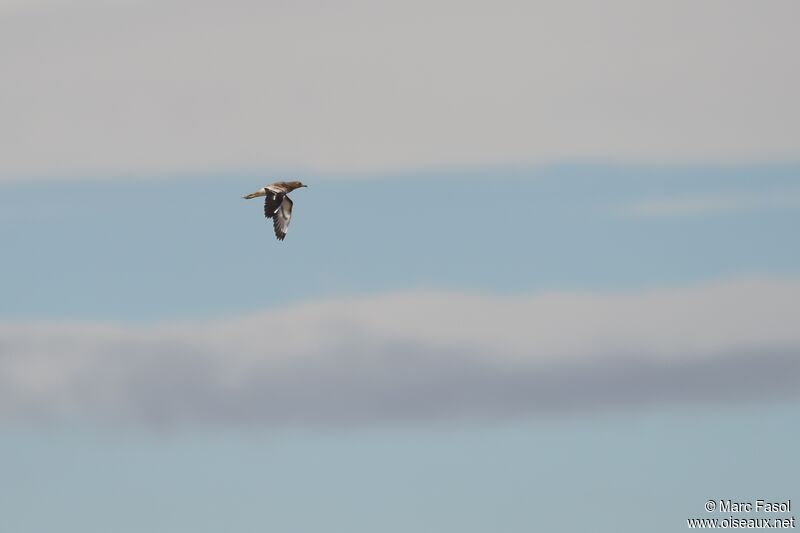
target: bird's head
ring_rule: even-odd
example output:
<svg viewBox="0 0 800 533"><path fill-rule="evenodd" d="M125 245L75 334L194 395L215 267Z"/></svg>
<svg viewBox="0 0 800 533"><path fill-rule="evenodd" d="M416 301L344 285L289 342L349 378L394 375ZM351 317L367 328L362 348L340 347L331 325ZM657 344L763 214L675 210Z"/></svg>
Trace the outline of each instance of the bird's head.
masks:
<svg viewBox="0 0 800 533"><path fill-rule="evenodd" d="M299 181L292 181L286 183L287 188L291 189L289 190L294 190L302 187L306 187L308 186Z"/></svg>

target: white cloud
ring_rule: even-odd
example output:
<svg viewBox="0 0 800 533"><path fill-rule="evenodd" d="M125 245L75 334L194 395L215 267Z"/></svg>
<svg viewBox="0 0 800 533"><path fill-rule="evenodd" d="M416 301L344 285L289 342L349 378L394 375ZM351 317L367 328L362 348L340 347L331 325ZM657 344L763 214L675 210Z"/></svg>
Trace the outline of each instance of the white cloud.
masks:
<svg viewBox="0 0 800 533"><path fill-rule="evenodd" d="M654 198L639 201L623 210L624 214L633 216L646 217L677 217L711 215L738 212L783 209L800 209L800 190L793 190L769 191L733 192L725 192L713 194L704 194Z"/></svg>
<svg viewBox="0 0 800 533"><path fill-rule="evenodd" d="M635 404L650 401L759 396L796 392L800 374L800 281L739 280L696 287L627 293L557 293L518 297L472 294L416 292L308 303L283 310L212 321L130 326L88 323L0 323L0 419L38 418L176 422L334 423L414 417L444 417L539 411L613 403Z"/></svg>
<svg viewBox="0 0 800 533"><path fill-rule="evenodd" d="M800 72L792 67L800 41L794 22L800 13L796 1L692 0L584 2L458 2L447 0L384 3L356 2L210 2L122 0L115 2L40 0L30 4L13 0L0 7L0 66L4 81L0 90L0 180L44 176L147 174L288 167L326 172L354 172L447 165L534 163L568 159L601 159L656 162L796 159L800 151Z"/></svg>

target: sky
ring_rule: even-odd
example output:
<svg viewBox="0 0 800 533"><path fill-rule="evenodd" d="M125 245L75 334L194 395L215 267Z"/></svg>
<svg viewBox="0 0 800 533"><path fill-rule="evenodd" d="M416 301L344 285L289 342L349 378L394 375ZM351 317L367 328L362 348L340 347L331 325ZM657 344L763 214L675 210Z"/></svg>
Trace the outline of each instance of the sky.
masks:
<svg viewBox="0 0 800 533"><path fill-rule="evenodd" d="M0 525L14 532L393 531L679 531L693 518L727 518L702 508L708 500L795 499L800 378L800 253L795 243L800 220L800 115L795 2L423 2L386 3L115 1L14 0L0 3L0 142ZM295 191L293 220L285 242L276 241L259 201L240 198L273 180L299 178L310 187Z"/></svg>

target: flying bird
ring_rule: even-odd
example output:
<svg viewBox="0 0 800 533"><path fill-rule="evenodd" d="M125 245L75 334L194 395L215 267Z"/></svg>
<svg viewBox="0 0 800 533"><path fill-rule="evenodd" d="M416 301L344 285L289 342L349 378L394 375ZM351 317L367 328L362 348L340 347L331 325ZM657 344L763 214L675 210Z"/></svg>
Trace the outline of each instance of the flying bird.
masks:
<svg viewBox="0 0 800 533"><path fill-rule="evenodd" d="M288 193L296 189L307 186L298 181L291 181L289 182L275 182L247 195L243 196L244 199L250 199L262 196L265 196L264 211L266 218L272 218L274 230L277 239L281 241L285 238L291 217L293 204L292 200L288 197Z"/></svg>

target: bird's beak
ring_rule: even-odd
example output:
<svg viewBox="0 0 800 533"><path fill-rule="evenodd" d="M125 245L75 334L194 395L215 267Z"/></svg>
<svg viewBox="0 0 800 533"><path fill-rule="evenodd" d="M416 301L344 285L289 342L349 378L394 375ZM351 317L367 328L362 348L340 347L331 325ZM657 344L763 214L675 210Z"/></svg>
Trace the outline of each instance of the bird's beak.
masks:
<svg viewBox="0 0 800 533"><path fill-rule="evenodd" d="M308 185L304 185L306 184L302 185L302 187L308 187Z"/></svg>

